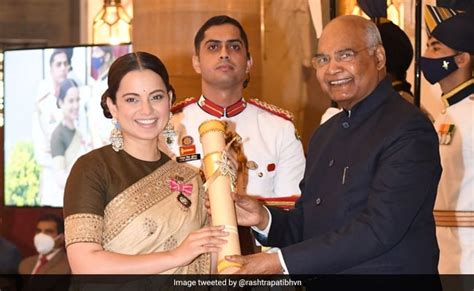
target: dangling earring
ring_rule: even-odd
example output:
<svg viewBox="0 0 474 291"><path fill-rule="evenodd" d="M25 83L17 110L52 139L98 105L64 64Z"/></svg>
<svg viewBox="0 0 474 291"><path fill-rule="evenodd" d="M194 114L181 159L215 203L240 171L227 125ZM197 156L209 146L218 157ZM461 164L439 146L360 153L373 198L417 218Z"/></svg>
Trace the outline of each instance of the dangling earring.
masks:
<svg viewBox="0 0 474 291"><path fill-rule="evenodd" d="M112 121L113 126L114 124L114 128L111 133L110 137L110 141L112 145L113 150L117 152L121 150L123 150L123 138L122 133L120 129L120 126L116 118L113 118Z"/></svg>
<svg viewBox="0 0 474 291"><path fill-rule="evenodd" d="M173 115L171 111L170 111L168 123L167 124L163 131L163 134L166 138L166 142L169 147L173 142L176 135L172 121L172 117Z"/></svg>

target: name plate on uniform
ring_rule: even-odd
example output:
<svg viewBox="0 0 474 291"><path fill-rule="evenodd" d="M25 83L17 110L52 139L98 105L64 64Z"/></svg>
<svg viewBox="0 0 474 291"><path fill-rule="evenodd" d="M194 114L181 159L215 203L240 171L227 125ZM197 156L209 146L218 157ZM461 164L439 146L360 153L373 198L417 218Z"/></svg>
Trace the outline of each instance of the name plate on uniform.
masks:
<svg viewBox="0 0 474 291"><path fill-rule="evenodd" d="M200 160L200 154L193 154L191 155L180 156L178 157L176 159L177 162L182 163L196 160Z"/></svg>

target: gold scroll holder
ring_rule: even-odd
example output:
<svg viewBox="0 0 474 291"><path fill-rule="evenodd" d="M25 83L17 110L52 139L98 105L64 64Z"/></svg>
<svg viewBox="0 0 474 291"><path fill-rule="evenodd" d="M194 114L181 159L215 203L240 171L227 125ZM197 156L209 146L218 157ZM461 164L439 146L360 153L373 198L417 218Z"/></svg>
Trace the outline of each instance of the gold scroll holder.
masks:
<svg viewBox="0 0 474 291"><path fill-rule="evenodd" d="M226 127L226 123L218 120L209 120L202 123L199 127L200 140L202 144L204 157L203 159L204 171L206 178L205 189L208 191L213 225L224 225L225 231L229 231L229 236L226 238L227 242L218 254L218 259L217 270L219 274L230 274L234 273L240 269L241 265L237 263L226 261L224 256L231 255L239 255L241 254L234 202L231 196L231 192L235 189L236 177L236 170L232 168L231 163L227 155L230 145L239 139L238 135L235 137L226 145L225 141Z"/></svg>

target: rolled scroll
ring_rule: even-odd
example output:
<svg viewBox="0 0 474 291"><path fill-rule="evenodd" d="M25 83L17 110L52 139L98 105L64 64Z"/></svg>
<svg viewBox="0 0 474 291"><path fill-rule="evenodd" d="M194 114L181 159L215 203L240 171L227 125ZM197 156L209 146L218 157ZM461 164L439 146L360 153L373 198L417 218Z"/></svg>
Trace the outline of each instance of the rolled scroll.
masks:
<svg viewBox="0 0 474 291"><path fill-rule="evenodd" d="M231 274L237 271L242 265L227 261L223 258L228 255L241 255L234 202L231 196L231 192L234 186L235 180L235 175L230 168L230 164L227 158L225 149L226 147L225 139L226 123L218 120L209 120L202 123L199 127L200 140L203 148L203 155L204 170L208 191L213 225L225 225L225 231L229 232L226 243L218 254L218 260L217 271L221 274Z"/></svg>

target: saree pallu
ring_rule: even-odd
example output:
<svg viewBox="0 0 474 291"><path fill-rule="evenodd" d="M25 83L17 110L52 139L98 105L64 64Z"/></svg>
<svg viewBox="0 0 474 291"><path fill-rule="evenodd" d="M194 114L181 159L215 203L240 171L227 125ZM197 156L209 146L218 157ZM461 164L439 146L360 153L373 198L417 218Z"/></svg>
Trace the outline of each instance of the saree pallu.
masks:
<svg viewBox="0 0 474 291"><path fill-rule="evenodd" d="M173 161L168 161L158 169L138 181L116 196L105 208L103 217L94 214L80 213L68 216L65 221L66 237L66 245L78 242L92 242L101 244L104 250L117 253L131 255L146 254L172 250L179 246L189 233L202 227L207 223L207 214L204 205L204 194L201 181L198 175L191 169L184 166L180 166ZM189 265L168 270L162 274L210 274L210 254L204 254L199 256ZM172 190L170 180L177 181L188 188L188 194Z"/></svg>
<svg viewBox="0 0 474 291"><path fill-rule="evenodd" d="M83 142L83 139L78 129L76 129L71 141L69 145L66 149L64 155L66 169L68 172L72 169L71 168L77 159L86 152Z"/></svg>

